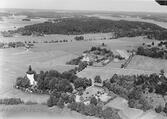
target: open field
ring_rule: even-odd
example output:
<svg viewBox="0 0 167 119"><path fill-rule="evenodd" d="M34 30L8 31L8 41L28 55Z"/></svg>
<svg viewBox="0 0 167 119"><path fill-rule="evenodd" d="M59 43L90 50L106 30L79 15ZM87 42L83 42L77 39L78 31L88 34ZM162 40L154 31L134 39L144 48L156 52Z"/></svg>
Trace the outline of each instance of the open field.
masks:
<svg viewBox="0 0 167 119"><path fill-rule="evenodd" d="M93 79L96 77L94 76L100 75L103 81L104 80L111 78L114 74L125 75L135 75L139 74L137 75L144 74L150 74L155 72L153 71L138 70L136 69L125 69L115 68L109 67L111 68L107 67L108 68L102 67L89 67L87 68L81 72L80 71L77 75L80 77L85 77Z"/></svg>
<svg viewBox="0 0 167 119"><path fill-rule="evenodd" d="M166 117L162 116L159 114L158 114L151 110L149 110L145 112L143 112L143 111L139 109L129 108L126 100L122 98L118 97L116 98L113 100L112 100L103 107L105 108L110 107L120 110L118 113L122 119L166 119Z"/></svg>
<svg viewBox="0 0 167 119"><path fill-rule="evenodd" d="M153 58L142 56L135 56L130 63L127 68L128 69L133 69L133 68L141 70L147 70L151 71L158 72L162 69L164 69L165 72L167 72L167 60Z"/></svg>
<svg viewBox="0 0 167 119"><path fill-rule="evenodd" d="M21 20L25 18L28 17L23 15L20 15L16 16L7 16L0 18L3 20L0 20L0 31L9 30L14 30L18 28L23 27L27 25L30 25L44 22L48 20L47 18L41 18L35 19L31 19L31 21L23 21Z"/></svg>
<svg viewBox="0 0 167 119"><path fill-rule="evenodd" d="M16 105L8 106L0 105L0 118L7 119L38 119L97 119L94 117L85 116L76 112L72 111L68 110L70 109L64 108L63 110L56 107L49 108L45 105Z"/></svg>
<svg viewBox="0 0 167 119"><path fill-rule="evenodd" d="M52 41L59 41L68 40L69 42L74 41L74 39L77 35L67 35L55 34L53 35L49 35L41 36L35 37L37 36L23 36L7 37L2 37L1 35L0 40L0 42L6 43L11 42L20 42L18 41L26 42L24 41L28 42L30 41L31 42L35 41L36 42L41 43L45 41L49 42ZM102 40L100 39L104 40L104 38L108 39L112 37L114 35L111 33L97 33L95 34L90 34L78 35L79 36L84 36L84 39L87 40Z"/></svg>

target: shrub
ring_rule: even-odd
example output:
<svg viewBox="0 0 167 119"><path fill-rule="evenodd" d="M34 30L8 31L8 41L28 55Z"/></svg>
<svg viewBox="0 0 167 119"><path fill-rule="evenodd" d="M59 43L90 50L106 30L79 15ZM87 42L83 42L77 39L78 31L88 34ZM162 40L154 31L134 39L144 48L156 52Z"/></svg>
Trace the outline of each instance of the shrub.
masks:
<svg viewBox="0 0 167 119"><path fill-rule="evenodd" d="M96 98L94 97L92 97L90 101L90 105L91 104L97 105L98 102Z"/></svg>
<svg viewBox="0 0 167 119"><path fill-rule="evenodd" d="M155 110L157 113L161 113L163 110L163 108L160 104L159 106L155 108Z"/></svg>
<svg viewBox="0 0 167 119"><path fill-rule="evenodd" d="M11 105L23 104L23 101L19 98L7 98L5 99L0 99L0 104Z"/></svg>
<svg viewBox="0 0 167 119"><path fill-rule="evenodd" d="M18 77L16 80L16 86L27 88L30 87L30 83L27 77L22 78L24 77Z"/></svg>
<svg viewBox="0 0 167 119"><path fill-rule="evenodd" d="M116 111L111 108L107 108L103 110L102 115L104 119L121 119Z"/></svg>
<svg viewBox="0 0 167 119"><path fill-rule="evenodd" d="M50 97L47 102L48 107L53 107L51 106L57 105L57 104L59 100L59 98L57 98L54 96L50 96Z"/></svg>
<svg viewBox="0 0 167 119"><path fill-rule="evenodd" d="M34 105L39 104L37 102L29 101L23 103L26 105Z"/></svg>
<svg viewBox="0 0 167 119"><path fill-rule="evenodd" d="M82 36L76 36L74 39L78 41L83 40L84 40L84 37Z"/></svg>
<svg viewBox="0 0 167 119"><path fill-rule="evenodd" d="M102 83L102 80L100 76L99 75L94 78L94 83Z"/></svg>

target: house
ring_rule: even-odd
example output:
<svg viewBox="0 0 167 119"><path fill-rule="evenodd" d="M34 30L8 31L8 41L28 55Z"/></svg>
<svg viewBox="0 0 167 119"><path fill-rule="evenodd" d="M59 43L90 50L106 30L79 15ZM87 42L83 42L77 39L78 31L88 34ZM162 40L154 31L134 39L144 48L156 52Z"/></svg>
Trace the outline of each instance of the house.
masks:
<svg viewBox="0 0 167 119"><path fill-rule="evenodd" d="M86 100L88 101L84 101L84 103L85 105L89 105L90 104L90 100Z"/></svg>
<svg viewBox="0 0 167 119"><path fill-rule="evenodd" d="M84 90L82 97L83 95L84 100L92 99L90 98L94 96L97 98L102 94L104 93L104 89L100 87L92 86L87 88L86 88L85 92Z"/></svg>
<svg viewBox="0 0 167 119"><path fill-rule="evenodd" d="M3 47L4 48L9 48L9 45L8 44L4 44Z"/></svg>
<svg viewBox="0 0 167 119"><path fill-rule="evenodd" d="M92 54L88 54L84 53L83 55L82 62L83 62L86 61L84 62L90 63L96 61L96 57Z"/></svg>
<svg viewBox="0 0 167 119"><path fill-rule="evenodd" d="M127 60L129 57L130 56L128 52L127 54L127 51L123 50L116 50L122 58L125 58Z"/></svg>
<svg viewBox="0 0 167 119"><path fill-rule="evenodd" d="M76 95L75 100L75 102L81 102L80 98L82 97L80 95Z"/></svg>

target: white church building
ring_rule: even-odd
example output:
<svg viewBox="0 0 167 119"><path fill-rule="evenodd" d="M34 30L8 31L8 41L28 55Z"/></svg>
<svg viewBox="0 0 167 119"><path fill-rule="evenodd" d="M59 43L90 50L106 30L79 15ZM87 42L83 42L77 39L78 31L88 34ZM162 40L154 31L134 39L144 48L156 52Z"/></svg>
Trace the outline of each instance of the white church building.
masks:
<svg viewBox="0 0 167 119"><path fill-rule="evenodd" d="M34 78L34 71L32 71L31 66L29 66L29 70L26 72L26 76L29 80L30 81L30 85L33 86L37 85L37 83Z"/></svg>

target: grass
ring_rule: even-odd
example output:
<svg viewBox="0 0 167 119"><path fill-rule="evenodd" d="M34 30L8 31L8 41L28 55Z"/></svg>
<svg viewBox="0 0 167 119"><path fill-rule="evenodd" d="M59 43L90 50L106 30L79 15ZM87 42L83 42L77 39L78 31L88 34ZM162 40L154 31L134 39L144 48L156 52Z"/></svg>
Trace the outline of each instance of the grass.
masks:
<svg viewBox="0 0 167 119"><path fill-rule="evenodd" d="M28 101L23 103L26 105L37 105L39 103L36 102Z"/></svg>
<svg viewBox="0 0 167 119"><path fill-rule="evenodd" d="M11 119L24 119L22 118L31 119L39 119L37 118L44 119L62 119L97 119L94 117L85 116L76 112L70 110L66 108L62 109L57 108L59 107L55 107L51 109L50 109L45 105L16 105L18 106L12 105L6 106L0 105L0 118ZM1 114L2 112L2 116Z"/></svg>
<svg viewBox="0 0 167 119"><path fill-rule="evenodd" d="M104 80L111 78L114 74L125 75L130 75L145 74L150 74L155 72L151 71L147 71L132 69L123 69L117 68L107 67L109 68L101 67L89 67L85 69L77 74L79 77L85 77L93 79L96 77L94 76L100 75L103 81Z"/></svg>
<svg viewBox="0 0 167 119"><path fill-rule="evenodd" d="M130 64L129 64L127 68L129 69L133 69L133 68L141 70L150 71L158 72L159 73L161 69L164 69L165 72L167 72L167 60L160 59L147 57L145 56L135 56L132 60Z"/></svg>

